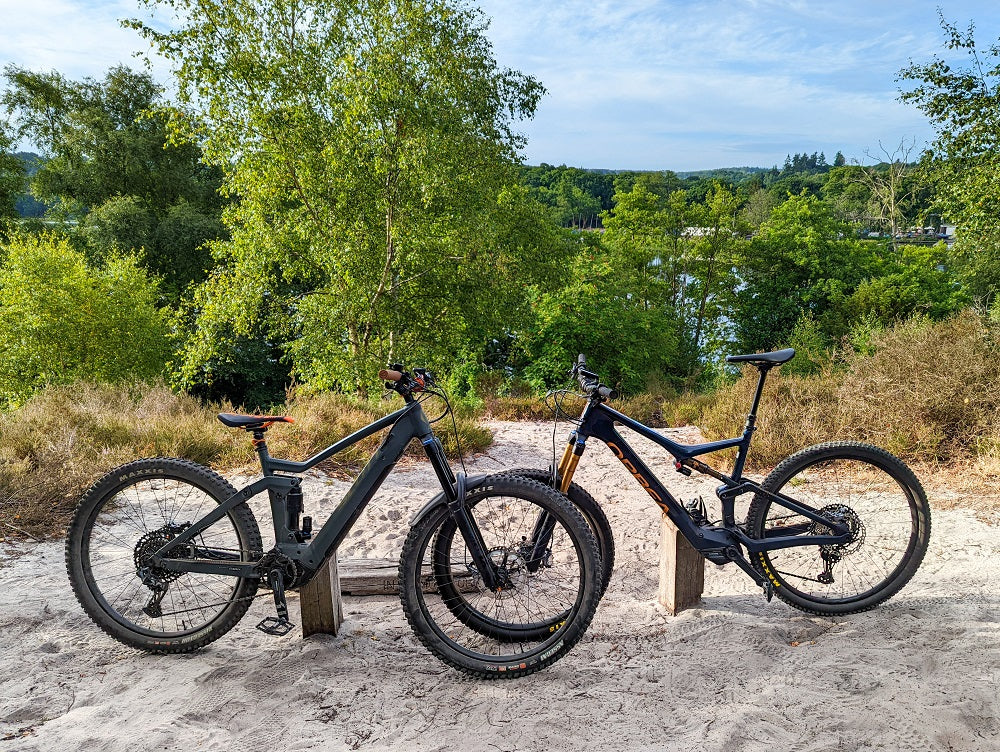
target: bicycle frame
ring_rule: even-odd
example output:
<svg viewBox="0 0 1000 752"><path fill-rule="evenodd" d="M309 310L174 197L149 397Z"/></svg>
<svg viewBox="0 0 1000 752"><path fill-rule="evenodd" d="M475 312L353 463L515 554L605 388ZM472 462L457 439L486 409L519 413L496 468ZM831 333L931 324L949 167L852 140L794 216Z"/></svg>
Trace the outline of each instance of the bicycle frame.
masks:
<svg viewBox="0 0 1000 752"><path fill-rule="evenodd" d="M789 547L844 544L850 537L848 526L826 519L816 510L783 494L769 492L756 482L742 477L743 469L749 450L765 376L762 371L743 436L695 445L680 444L609 406L599 399L591 399L581 417L579 427L573 432L557 470L563 492L567 490L588 438L595 438L605 443L695 549L704 554L715 553L730 561L734 561L761 585L765 579L747 564L739 552L738 543L751 554ZM694 470L722 481L716 492L722 504L722 525L698 524L641 459L615 428L615 423L620 423L665 449L674 457L677 471L687 474ZM830 530L830 534L808 535L804 525L783 530L796 534L770 535L762 539L751 538L735 522L735 501L738 496L751 492L763 495L780 505ZM731 477L695 458L702 455L733 448L738 450Z"/></svg>
<svg viewBox="0 0 1000 752"><path fill-rule="evenodd" d="M479 530L470 525L463 505L454 504L459 497L456 478L447 462L440 440L434 436L429 422L419 402L412 401L402 408L353 433L302 462L297 462L270 457L262 431L255 432L253 442L261 463L263 477L238 491L159 549L150 559L153 565L171 571L249 577L261 575L256 562L224 561L214 558L170 558L169 553L187 545L190 551L198 550L191 541L237 506L265 490L269 495L276 547L279 553L300 564L307 570L307 580L338 547L386 477L401 457L412 438L419 438L442 486L448 505L461 507L457 512L459 526L463 534L475 537ZM290 490L300 487L301 478L278 473L303 473L331 456L381 430L391 426L390 431L335 510L310 542L303 541L297 523L292 521L287 501ZM480 570L490 574L489 565Z"/></svg>

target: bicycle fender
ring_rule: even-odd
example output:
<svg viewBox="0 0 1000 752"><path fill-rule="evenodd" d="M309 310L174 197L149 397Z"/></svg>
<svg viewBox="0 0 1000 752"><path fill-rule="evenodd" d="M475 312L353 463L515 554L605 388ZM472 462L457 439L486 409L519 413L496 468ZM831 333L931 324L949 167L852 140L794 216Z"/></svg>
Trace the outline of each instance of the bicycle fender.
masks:
<svg viewBox="0 0 1000 752"><path fill-rule="evenodd" d="M448 500L444 492L443 490L436 495L422 508L419 511L411 521L411 526L415 525L440 506L447 506ZM466 477L466 493L478 487L490 476L484 474Z"/></svg>

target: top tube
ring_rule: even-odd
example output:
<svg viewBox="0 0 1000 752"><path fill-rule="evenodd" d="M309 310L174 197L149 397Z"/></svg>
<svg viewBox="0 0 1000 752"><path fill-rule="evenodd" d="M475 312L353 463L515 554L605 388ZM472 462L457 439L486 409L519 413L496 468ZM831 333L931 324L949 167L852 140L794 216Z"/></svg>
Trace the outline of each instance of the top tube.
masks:
<svg viewBox="0 0 1000 752"><path fill-rule="evenodd" d="M690 445L678 443L649 427L610 407L601 401L588 406L584 413L581 425L577 430L586 436L593 436L605 442L611 437L607 431L614 431L614 422L620 423L662 447L679 460L686 459L718 451L742 446L750 441L746 435L729 439Z"/></svg>
<svg viewBox="0 0 1000 752"><path fill-rule="evenodd" d="M262 458L262 468L265 475L269 475L273 472L302 473L313 467L326 459L373 434L394 424L408 412L420 408L420 402L413 402L386 416L360 429L303 461L298 462L270 457Z"/></svg>

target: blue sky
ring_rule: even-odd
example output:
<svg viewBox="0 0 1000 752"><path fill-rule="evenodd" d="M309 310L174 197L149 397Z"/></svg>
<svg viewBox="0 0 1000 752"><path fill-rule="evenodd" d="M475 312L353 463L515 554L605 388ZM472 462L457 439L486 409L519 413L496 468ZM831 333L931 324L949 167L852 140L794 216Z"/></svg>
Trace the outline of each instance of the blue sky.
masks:
<svg viewBox="0 0 1000 752"><path fill-rule="evenodd" d="M897 101L896 73L911 60L924 61L943 51L936 7L962 28L973 19L983 48L1000 38L1000 10L994 0L620 0L481 0L478 4L492 21L489 32L499 63L536 76L549 90L533 120L521 126L528 138L526 161L603 168L686 170L729 166L781 164L788 153L823 151L831 162L836 151L863 162L882 145L891 151L904 139L922 146L934 135L918 110ZM118 19L139 14L135 0L103 2L76 0L0 0L0 61L38 70L54 69L72 77L99 76L114 63L139 64L131 55L146 45L134 32L119 28ZM169 70L161 62L153 71L166 84Z"/></svg>

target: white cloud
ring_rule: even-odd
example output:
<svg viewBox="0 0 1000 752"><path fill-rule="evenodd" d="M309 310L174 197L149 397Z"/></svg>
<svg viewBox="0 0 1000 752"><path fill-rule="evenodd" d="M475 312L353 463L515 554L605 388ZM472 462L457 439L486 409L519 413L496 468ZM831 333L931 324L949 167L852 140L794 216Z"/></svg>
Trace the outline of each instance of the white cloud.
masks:
<svg viewBox="0 0 1000 752"><path fill-rule="evenodd" d="M528 160L606 167L691 169L735 164L769 165L783 160L787 152L825 150L862 158L865 149L909 136L925 141L931 134L921 113L897 101L895 74L912 59L926 60L942 49L936 6L961 27L975 18L980 41L987 44L1000 36L1000 20L991 0L690 0L480 0L479 5L493 21L489 33L501 64L535 75L549 90L534 120L522 125L529 137ZM137 33L120 27L119 19L141 14L137 0L0 0L0 61L38 70L57 70L71 78L100 77L112 64L142 65L132 53L149 49ZM169 84L168 66L160 60L153 71L160 83Z"/></svg>
<svg viewBox="0 0 1000 752"><path fill-rule="evenodd" d="M941 0L900 3L876 0L829 2L782 0L722 0L598 3L486 0L479 5L495 19L491 31L501 63L536 75L550 91L533 122L526 125L529 160L590 166L690 169L728 164L779 164L790 151L842 151L861 158L865 149L911 136L923 143L933 136L921 113L897 101L896 75L911 59L926 60L942 48L936 9ZM993 5L986 0L945 1L944 14L964 26L969 17L978 17L979 39L986 44L996 38Z"/></svg>
<svg viewBox="0 0 1000 752"><path fill-rule="evenodd" d="M36 0L27 3L22 0L0 0L0 62L34 70L56 70L70 78L99 77L111 66L122 64L138 69L143 63L134 57L134 52L148 50L148 45L135 31L121 28L119 19L144 16L136 2L123 0L108 2L81 2L77 0ZM162 62L153 69L160 80L166 80L167 67Z"/></svg>

